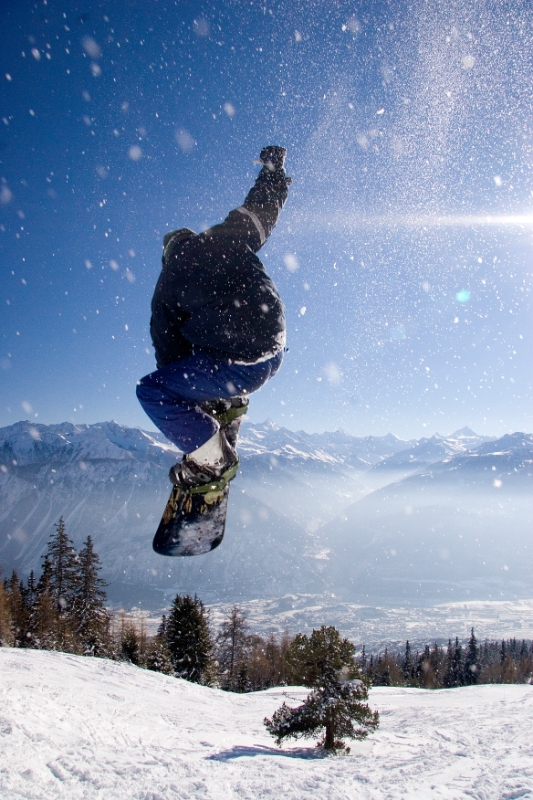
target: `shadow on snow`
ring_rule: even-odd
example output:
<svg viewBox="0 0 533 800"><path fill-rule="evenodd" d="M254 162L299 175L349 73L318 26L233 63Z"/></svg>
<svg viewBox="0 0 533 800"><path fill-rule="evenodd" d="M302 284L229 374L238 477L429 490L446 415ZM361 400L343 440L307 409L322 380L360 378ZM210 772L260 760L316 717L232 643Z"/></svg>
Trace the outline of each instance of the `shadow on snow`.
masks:
<svg viewBox="0 0 533 800"><path fill-rule="evenodd" d="M303 759L319 759L326 758L327 754L321 748L313 747L302 747L285 750L279 748L260 745L252 746L237 746L206 757L207 760L225 761L242 757L251 757L264 755Z"/></svg>

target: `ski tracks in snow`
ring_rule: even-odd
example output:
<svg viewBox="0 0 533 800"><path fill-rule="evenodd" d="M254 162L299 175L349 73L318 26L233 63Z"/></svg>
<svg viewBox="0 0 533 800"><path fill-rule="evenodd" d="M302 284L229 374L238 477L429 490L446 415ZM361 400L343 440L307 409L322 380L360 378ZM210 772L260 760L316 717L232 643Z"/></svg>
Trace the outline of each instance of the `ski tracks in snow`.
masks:
<svg viewBox="0 0 533 800"><path fill-rule="evenodd" d="M310 742L299 742L279 750L261 724L284 700L295 705L306 695L306 689L275 689L247 695L235 695L202 687L115 662L47 652L0 648L0 798L43 800L110 800L303 800L427 800L512 800L533 797L533 686L484 686L431 692L416 689L378 688L371 691L370 706L381 711L380 729L363 742L353 742L348 756L323 757Z"/></svg>

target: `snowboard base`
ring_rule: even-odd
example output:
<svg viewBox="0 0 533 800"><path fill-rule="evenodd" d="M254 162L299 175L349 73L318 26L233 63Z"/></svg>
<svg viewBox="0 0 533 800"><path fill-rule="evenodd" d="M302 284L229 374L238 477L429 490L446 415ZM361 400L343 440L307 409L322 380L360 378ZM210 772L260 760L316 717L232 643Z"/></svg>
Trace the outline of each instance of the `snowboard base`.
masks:
<svg viewBox="0 0 533 800"><path fill-rule="evenodd" d="M219 546L224 536L229 490L229 482L222 486L216 483L206 491L205 487L188 490L174 485L153 542L153 549L158 554L172 557L202 555L209 552Z"/></svg>

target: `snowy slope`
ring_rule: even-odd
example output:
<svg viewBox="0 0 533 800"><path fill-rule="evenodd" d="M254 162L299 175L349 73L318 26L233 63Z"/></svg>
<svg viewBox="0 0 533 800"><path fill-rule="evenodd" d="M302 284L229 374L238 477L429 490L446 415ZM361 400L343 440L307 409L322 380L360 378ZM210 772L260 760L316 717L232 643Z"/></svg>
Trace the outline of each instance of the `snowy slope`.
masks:
<svg viewBox="0 0 533 800"><path fill-rule="evenodd" d="M410 689L382 688L371 690L370 705L381 713L381 728L364 742L354 742L349 756L321 758L310 741L294 743L278 750L262 725L263 716L271 715L287 695L288 702L299 703L306 690L290 688L236 696L121 664L56 653L0 649L0 796L12 800L97 800L258 800L264 798L295 800L395 800L437 798L444 800L497 800L533 797L533 687L508 685L474 687L434 692Z"/></svg>

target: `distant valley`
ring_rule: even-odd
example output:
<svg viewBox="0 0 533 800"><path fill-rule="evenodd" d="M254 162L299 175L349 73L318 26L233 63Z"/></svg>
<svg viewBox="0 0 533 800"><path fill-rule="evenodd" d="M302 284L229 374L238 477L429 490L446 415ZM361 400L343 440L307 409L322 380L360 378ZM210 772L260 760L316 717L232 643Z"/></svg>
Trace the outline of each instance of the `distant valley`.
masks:
<svg viewBox="0 0 533 800"><path fill-rule="evenodd" d="M244 422L240 446L241 472L233 485L225 540L220 548L207 556L182 560L161 558L151 551L151 541L169 493L168 470L180 454L159 434L126 428L114 422L91 425L18 423L0 430L0 564L6 574L14 568L23 576L38 568L54 524L63 515L69 534L78 547L90 532L102 562L110 600L117 605L161 609L177 591L197 593L208 603L245 602L278 598L288 594L335 595L340 601L368 605L419 604L475 599L517 599L531 597L533 474L533 435L519 432L492 440L465 428L449 436L406 441L389 434L383 437L354 437L340 431L321 434L288 431L269 422L258 424Z"/></svg>

